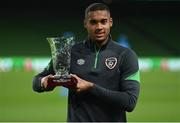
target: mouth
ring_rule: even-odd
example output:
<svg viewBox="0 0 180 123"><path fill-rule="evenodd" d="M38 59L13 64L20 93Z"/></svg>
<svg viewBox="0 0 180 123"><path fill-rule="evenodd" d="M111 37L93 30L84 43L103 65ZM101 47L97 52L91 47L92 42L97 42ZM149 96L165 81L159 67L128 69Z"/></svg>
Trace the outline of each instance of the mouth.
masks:
<svg viewBox="0 0 180 123"><path fill-rule="evenodd" d="M104 36L104 34L106 33L102 32L99 32L94 34L98 37L100 37Z"/></svg>

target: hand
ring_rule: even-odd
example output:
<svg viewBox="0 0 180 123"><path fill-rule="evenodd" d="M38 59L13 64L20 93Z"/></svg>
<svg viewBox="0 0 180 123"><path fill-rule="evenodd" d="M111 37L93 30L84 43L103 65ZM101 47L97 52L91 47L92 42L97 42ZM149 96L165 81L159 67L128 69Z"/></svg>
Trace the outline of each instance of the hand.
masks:
<svg viewBox="0 0 180 123"><path fill-rule="evenodd" d="M46 76L41 79L41 87L42 87L46 90L53 90L54 88L55 87L50 87L49 85L49 81L48 83L49 79L53 79L54 77L54 76L50 74L51 75Z"/></svg>
<svg viewBox="0 0 180 123"><path fill-rule="evenodd" d="M80 78L76 75L75 74L71 74L71 76L75 78L77 81L77 85L75 90L77 91L75 92L80 92L88 90L94 86L94 84L85 80L84 80Z"/></svg>

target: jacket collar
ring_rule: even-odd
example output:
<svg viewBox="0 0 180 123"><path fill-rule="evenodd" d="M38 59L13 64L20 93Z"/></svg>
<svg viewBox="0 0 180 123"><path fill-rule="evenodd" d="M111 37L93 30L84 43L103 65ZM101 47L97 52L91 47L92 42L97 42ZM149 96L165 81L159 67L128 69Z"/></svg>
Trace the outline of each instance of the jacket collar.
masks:
<svg viewBox="0 0 180 123"><path fill-rule="evenodd" d="M85 44L89 50L90 49L92 51L96 51L95 46L96 48L96 46L95 42L88 38L85 40ZM106 48L109 43L110 41L111 43L111 34L108 38L108 41L106 42L107 43L100 47L102 48L99 49L104 50Z"/></svg>

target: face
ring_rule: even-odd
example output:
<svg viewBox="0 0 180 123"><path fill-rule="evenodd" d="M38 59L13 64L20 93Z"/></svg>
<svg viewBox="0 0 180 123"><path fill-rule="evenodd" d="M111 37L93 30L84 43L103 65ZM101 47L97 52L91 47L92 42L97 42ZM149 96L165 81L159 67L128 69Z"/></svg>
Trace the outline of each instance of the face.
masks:
<svg viewBox="0 0 180 123"><path fill-rule="evenodd" d="M109 12L105 10L96 10L98 11L93 11L88 13L87 17L86 17L84 22L84 26L87 30L89 36L91 40L92 40L98 43L102 43L107 40L108 37L110 32L110 28L112 27L112 18L110 16Z"/></svg>

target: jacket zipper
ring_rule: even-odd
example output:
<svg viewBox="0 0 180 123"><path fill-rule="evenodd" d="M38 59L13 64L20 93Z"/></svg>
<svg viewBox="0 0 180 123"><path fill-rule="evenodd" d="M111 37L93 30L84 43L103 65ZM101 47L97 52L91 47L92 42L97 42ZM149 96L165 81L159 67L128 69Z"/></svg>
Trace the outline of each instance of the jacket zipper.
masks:
<svg viewBox="0 0 180 123"><path fill-rule="evenodd" d="M98 49L98 51L95 45L96 56L95 54L94 68L95 70L97 67L98 60L99 56L99 53L101 48Z"/></svg>

